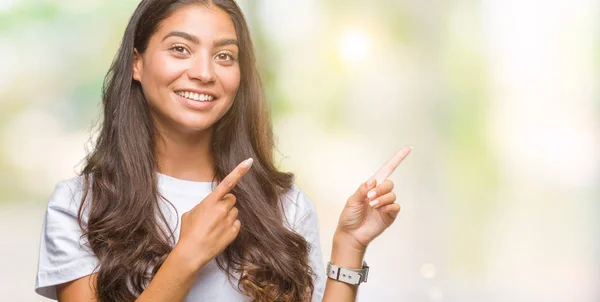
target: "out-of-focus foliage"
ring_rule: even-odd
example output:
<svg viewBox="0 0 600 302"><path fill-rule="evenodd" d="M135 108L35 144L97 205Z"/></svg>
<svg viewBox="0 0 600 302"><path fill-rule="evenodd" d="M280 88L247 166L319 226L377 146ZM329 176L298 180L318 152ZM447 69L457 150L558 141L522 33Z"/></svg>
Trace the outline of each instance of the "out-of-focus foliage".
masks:
<svg viewBox="0 0 600 302"><path fill-rule="evenodd" d="M366 301L594 301L600 299L598 266L600 258L598 211L600 171L600 29L600 2L592 0L523 1L519 0L458 1L358 0L239 0L250 24L263 83L272 107L274 126L279 141L277 159L282 169L296 173L298 185L314 200L320 216L323 253L327 261L339 212L348 195L399 147L410 143L417 148L392 177L403 210L396 224L372 244L366 256L373 270L368 283L361 286L360 299ZM103 79L116 51L127 22L138 0L0 0L0 220L4 229L2 250L28 251L1 258L0 290L8 300L34 300L33 286L38 230L47 199L57 181L74 176L89 140L90 130L100 116L100 95ZM7 272L22 270L22 263L30 263L21 280ZM25 234L8 230L28 230Z"/></svg>

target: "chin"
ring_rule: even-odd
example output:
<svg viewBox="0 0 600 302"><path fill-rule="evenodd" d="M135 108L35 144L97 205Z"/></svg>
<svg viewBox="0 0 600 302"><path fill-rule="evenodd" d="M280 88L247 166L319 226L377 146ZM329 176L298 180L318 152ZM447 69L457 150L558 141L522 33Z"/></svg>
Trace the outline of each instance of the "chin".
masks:
<svg viewBox="0 0 600 302"><path fill-rule="evenodd" d="M173 106L169 108L163 108L162 113L155 114L154 116L159 118L164 117L161 119L167 123L158 123L165 127L169 127L173 131L177 133L190 134L203 132L212 128L218 120L218 110L210 111L194 111L187 108L182 108L179 106ZM213 107L212 109L218 109Z"/></svg>
<svg viewBox="0 0 600 302"><path fill-rule="evenodd" d="M214 122L206 120L198 120L198 118L194 119L196 120L190 120L180 121L177 123L180 127L179 126L180 130L186 133L193 132L202 132L208 130L212 128L214 124Z"/></svg>

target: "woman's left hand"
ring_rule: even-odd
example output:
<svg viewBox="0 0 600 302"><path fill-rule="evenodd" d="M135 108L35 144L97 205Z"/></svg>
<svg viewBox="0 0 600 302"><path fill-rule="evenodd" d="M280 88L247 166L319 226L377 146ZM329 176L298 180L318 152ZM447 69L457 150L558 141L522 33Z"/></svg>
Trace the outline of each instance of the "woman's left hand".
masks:
<svg viewBox="0 0 600 302"><path fill-rule="evenodd" d="M408 146L398 151L377 173L366 182L361 185L358 189L348 200L346 205L341 214L335 236L337 240L344 240L348 244L355 245L356 249L366 249L369 243L378 236L394 222L396 217L400 210L400 205L395 203L396 197L394 192L392 192L394 185L392 181L387 179L404 159L410 154L412 147Z"/></svg>

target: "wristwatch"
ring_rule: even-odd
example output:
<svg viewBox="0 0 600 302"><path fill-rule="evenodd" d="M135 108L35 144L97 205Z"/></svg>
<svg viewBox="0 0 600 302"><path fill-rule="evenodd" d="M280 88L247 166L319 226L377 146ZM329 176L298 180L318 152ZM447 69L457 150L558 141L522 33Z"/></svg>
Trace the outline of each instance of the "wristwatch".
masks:
<svg viewBox="0 0 600 302"><path fill-rule="evenodd" d="M344 282L350 284L355 285L359 285L360 283L367 282L369 267L365 261L363 261L362 269L351 269L340 267L328 261L327 270L327 276L332 279Z"/></svg>

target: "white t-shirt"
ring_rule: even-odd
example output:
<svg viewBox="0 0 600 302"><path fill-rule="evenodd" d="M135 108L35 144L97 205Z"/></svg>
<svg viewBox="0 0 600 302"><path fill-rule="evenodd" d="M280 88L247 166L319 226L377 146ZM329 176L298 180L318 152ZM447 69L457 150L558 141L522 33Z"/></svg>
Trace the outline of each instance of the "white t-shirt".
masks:
<svg viewBox="0 0 600 302"><path fill-rule="evenodd" d="M96 256L85 244L85 238L80 239L82 233L76 218L82 195L83 176L59 182L49 200L42 228L39 259L35 290L39 294L48 298L57 299L55 286L91 274L98 263ZM325 285L325 270L320 246L317 214L313 202L295 185L282 197L287 226L303 236L312 248L309 254L309 263L317 276L314 282L314 293L312 301L322 301ZM251 301L248 297L239 292L229 281L226 274L218 267L215 258L199 271L197 278L185 301ZM158 185L160 193L175 206L180 222L181 216L212 192L212 182L195 182L178 179L158 173ZM178 241L180 224L177 224L177 217L171 206L164 206L163 209L172 229L176 226L175 237ZM82 218L84 227L86 226L87 216L85 212ZM237 286L237 279L232 281Z"/></svg>

